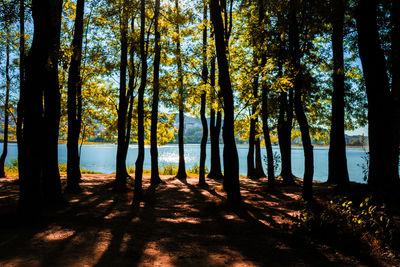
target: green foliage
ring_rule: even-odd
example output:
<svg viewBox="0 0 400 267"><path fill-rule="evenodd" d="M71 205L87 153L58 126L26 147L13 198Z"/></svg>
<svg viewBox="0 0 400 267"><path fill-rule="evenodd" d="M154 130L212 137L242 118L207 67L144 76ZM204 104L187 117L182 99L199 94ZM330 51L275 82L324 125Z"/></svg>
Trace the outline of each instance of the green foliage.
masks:
<svg viewBox="0 0 400 267"><path fill-rule="evenodd" d="M281 164L281 158L280 153L279 153L275 151L273 154L273 163L274 173L277 173L279 171ZM268 173L268 159L266 155L263 156L264 164L266 166L266 170Z"/></svg>
<svg viewBox="0 0 400 267"><path fill-rule="evenodd" d="M388 212L385 205L379 205L373 201L371 197L364 198L360 201L353 201L346 197L338 196L321 207L316 207L309 203L302 201L303 209L301 210L300 221L298 228L302 229L319 238L330 240L339 240L346 236L352 236L352 239L363 239L371 245L379 244L380 247L386 249L390 254L390 250L399 246L400 239L399 238L400 234L395 224L393 219Z"/></svg>
<svg viewBox="0 0 400 267"><path fill-rule="evenodd" d="M5 172L9 174L18 174L18 160L16 159L11 159L10 161L11 163L5 166Z"/></svg>
<svg viewBox="0 0 400 267"><path fill-rule="evenodd" d="M174 164L171 164L167 165L163 167L162 168L160 172L160 174L165 175L176 175L178 171L178 166L172 165Z"/></svg>

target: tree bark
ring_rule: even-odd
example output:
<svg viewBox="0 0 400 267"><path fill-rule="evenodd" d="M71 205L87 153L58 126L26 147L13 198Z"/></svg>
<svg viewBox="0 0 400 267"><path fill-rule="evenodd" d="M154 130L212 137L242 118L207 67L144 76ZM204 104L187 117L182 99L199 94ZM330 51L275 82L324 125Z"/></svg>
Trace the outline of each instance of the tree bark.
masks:
<svg viewBox="0 0 400 267"><path fill-rule="evenodd" d="M210 127L211 149L211 166L210 171L207 177L215 179L222 179L223 177L221 169L220 151L219 147L220 131L221 131L222 117L221 112L217 111L217 115L213 107L211 107L210 116ZM215 56L212 56L211 60L210 79L210 84L212 88L212 100L215 101ZM217 116L215 119L215 114Z"/></svg>
<svg viewBox="0 0 400 267"><path fill-rule="evenodd" d="M345 91L344 82L344 68L343 45L343 30L344 24L345 4L344 0L331 1L332 5L332 41L333 63L333 72L332 76L333 82L332 109L332 117L330 137L329 162L328 183L337 184L342 191L349 183L349 178L347 166L345 137L344 126L344 95Z"/></svg>
<svg viewBox="0 0 400 267"><path fill-rule="evenodd" d="M158 110L159 100L159 79L160 57L161 53L160 42L160 33L158 29L160 2L160 0L156 0L155 9L155 13L154 17L155 21L154 29L155 33L155 46L154 51L155 55L154 60L154 67L153 90L153 100L152 104L151 125L151 184L155 185L162 182L159 176L158 163L157 133Z"/></svg>
<svg viewBox="0 0 400 267"><path fill-rule="evenodd" d="M199 185L206 186L205 175L205 168L206 152L206 148L208 136L208 129L205 111L206 109L206 95L207 93L204 87L204 90L201 95L201 110L200 110L203 133L201 141L200 161L199 180ZM202 70L202 76L203 84L206 85L208 79L207 56L207 2L208 1L204 0L203 19L203 40L202 55L203 59Z"/></svg>
<svg viewBox="0 0 400 267"><path fill-rule="evenodd" d="M261 154L261 148L260 139L258 136L255 141L255 168L256 178L258 179L264 177L266 177L265 173L263 169Z"/></svg>
<svg viewBox="0 0 400 267"><path fill-rule="evenodd" d="M127 66L128 44L127 36L128 26L128 13L127 0L124 0L122 9L120 26L121 28L121 49L120 72L120 87L119 96L118 119L118 142L117 146L116 167L116 176L114 188L120 191L126 191L126 182L128 175L126 168L126 158L127 146L130 144L126 142L126 138L128 103L128 98L126 84Z"/></svg>
<svg viewBox="0 0 400 267"><path fill-rule="evenodd" d="M380 43L377 25L377 0L364 0L359 2L356 12L356 17L358 36L359 51L363 70L367 93L368 102L369 144L370 159L368 183L373 191L381 195L385 198L393 196L395 186L398 182L398 168L396 159L398 151L396 144L395 128L391 114L393 114L392 100L389 86L389 82L386 71L386 65L385 58Z"/></svg>
<svg viewBox="0 0 400 267"><path fill-rule="evenodd" d="M9 101L10 91L11 81L9 73L10 63L10 40L11 42L10 34L10 30L8 25L6 25L6 69L5 67L6 75L6 93L4 109L4 132L3 145L3 149L2 153L0 157L0 178L2 178L6 176L5 169L5 160L7 155L8 149L8 136L9 114Z"/></svg>
<svg viewBox="0 0 400 267"><path fill-rule="evenodd" d="M262 91L261 100L262 104L262 108L261 112L263 124L263 131L267 155L268 177L268 183L271 187L275 184L274 163L272 147L269 130L268 120L269 116L268 105L268 98L269 88L267 83L262 79L261 87ZM263 44L265 41L266 36L265 35L264 23L265 15L265 11L264 4L263 0L258 0L259 21L259 25L262 32L261 35L261 39L260 43ZM267 57L265 49L261 48L261 68L264 68L267 62Z"/></svg>
<svg viewBox="0 0 400 267"><path fill-rule="evenodd" d="M36 219L40 212L43 198L49 203L53 204L62 200L60 177L58 169L58 140L60 105L60 94L58 80L58 60L60 40L62 1L58 0L44 1L32 0L32 14L34 22L34 34L31 48L26 61L26 87L23 91L23 101L22 106L24 118L22 143L23 155L20 177L20 194L19 205L24 216L31 216Z"/></svg>
<svg viewBox="0 0 400 267"><path fill-rule="evenodd" d="M211 19L214 27L214 34L216 46L219 74L219 81L224 101L224 125L223 129L224 149L223 155L224 165L224 188L227 192L228 200L234 205L239 205L241 202L241 198L239 180L239 163L237 150L235 142L234 125L234 104L233 93L229 73L229 66L226 54L224 35L224 29L221 14L221 9L218 0L210 0Z"/></svg>
<svg viewBox="0 0 400 267"><path fill-rule="evenodd" d="M183 74L181 54L180 39L180 29L178 20L176 20L176 30L177 34L176 41L176 54L178 74L178 87L179 93L178 91L179 103L179 127L178 131L179 161L178 171L176 177L180 179L186 179L187 177L185 168L184 147L184 95ZM179 0L175 0L176 14L178 18L180 16L179 7Z"/></svg>
<svg viewBox="0 0 400 267"><path fill-rule="evenodd" d="M82 50L83 30L84 6L84 0L78 0L77 2L75 23L74 30L74 37L72 43L73 53L71 57L68 80L68 98L67 102L68 108L68 126L67 155L67 190L75 192L81 191L79 184L81 177L80 166L79 143L79 138L81 127L81 111L82 107L78 104L78 99L81 98L80 90L82 81L81 78L81 68Z"/></svg>
<svg viewBox="0 0 400 267"><path fill-rule="evenodd" d="M291 56L291 64L293 69L294 85L294 104L296 116L300 128L305 160L305 166L303 180L303 198L306 200L312 200L312 183L314 170L313 159L313 148L311 141L308 122L304 110L302 100L303 92L303 72L301 64L301 57L300 50L298 22L297 23L296 10L298 9L299 1L297 0L290 0L290 7L289 16L290 21L289 26L289 48Z"/></svg>
<svg viewBox="0 0 400 267"><path fill-rule="evenodd" d="M249 140L248 139L249 145L249 147L247 157L247 177L251 179L253 179L257 178L256 172L254 164L254 156L255 134L256 120L254 117L257 107L257 102L258 101L254 100L254 102L252 105L250 121ZM258 88L258 75L255 76L252 84L253 88L252 97L256 99L257 98ZM253 64L255 68L257 64L256 48L254 48L253 55Z"/></svg>
<svg viewBox="0 0 400 267"><path fill-rule="evenodd" d="M140 3L141 20L140 39L140 50L142 69L141 76L141 80L138 92L138 154L135 166L136 167L135 172L134 199L133 204L140 201L142 197L142 178L143 172L144 152L144 93L147 81L147 55L145 49L145 0L141 0Z"/></svg>

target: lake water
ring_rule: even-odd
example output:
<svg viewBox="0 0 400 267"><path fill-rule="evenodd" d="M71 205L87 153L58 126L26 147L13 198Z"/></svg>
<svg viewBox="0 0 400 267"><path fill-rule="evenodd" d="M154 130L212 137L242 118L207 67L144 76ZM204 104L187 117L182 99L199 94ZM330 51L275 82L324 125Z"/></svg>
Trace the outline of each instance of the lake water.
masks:
<svg viewBox="0 0 400 267"><path fill-rule="evenodd" d="M111 173L115 172L117 146L113 144L102 144L100 145L83 145L81 159L81 168L103 173ZM361 165L365 162L362 157L366 153L364 149L360 148L347 148L347 158L350 181L363 182L363 175ZM318 181L326 181L328 174L328 147L314 147L314 179ZM160 167L170 164L178 165L178 145L172 145L159 146L159 163ZM302 177L304 170L304 162L303 149L300 147L292 147L292 162L293 174L298 177ZM199 164L200 148L200 144L187 144L185 147L185 154L186 168L189 169L195 164ZM247 157L248 145L238 145L239 163L239 172L243 175L247 175ZM136 145L130 145L127 158L127 165L134 166L136 159L138 150ZM7 163L9 164L11 160L17 158L17 143L10 143L8 148ZM67 163L67 148L65 144L59 144L59 163ZM144 169L151 169L150 154L150 148L146 146L145 154ZM210 168L210 143L207 146L207 154L206 165ZM273 151L279 153L279 147L274 145ZM265 147L261 147L262 155L266 155ZM221 144L220 149L222 157L223 146ZM0 145L0 153L2 150L2 145ZM263 162L264 169L267 165Z"/></svg>

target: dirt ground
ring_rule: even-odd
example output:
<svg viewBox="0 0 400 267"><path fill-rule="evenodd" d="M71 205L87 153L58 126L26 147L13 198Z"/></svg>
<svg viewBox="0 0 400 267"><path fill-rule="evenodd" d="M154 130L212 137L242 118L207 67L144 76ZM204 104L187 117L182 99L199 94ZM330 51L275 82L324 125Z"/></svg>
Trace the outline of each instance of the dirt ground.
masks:
<svg viewBox="0 0 400 267"><path fill-rule="evenodd" d="M44 222L40 225L29 227L20 225L15 217L18 194L17 178L0 179L0 266L176 266L279 266L310 265L314 266L363 265L388 265L388 264L359 247L344 251L340 247L315 242L309 238L292 233L291 229L295 227L299 218L298 201L301 190L300 186L280 187L272 191L265 191L266 180L262 179L257 181L241 178L241 192L246 203L243 208L234 210L226 203L226 196L219 181L207 180L209 187L197 187L198 177L190 177L185 180L179 180L170 176L163 176L164 183L154 188L149 188L149 176L144 177L145 198L139 205L132 206L132 189L125 193L117 193L112 190L113 175L93 174L83 176L82 193L64 195L70 204L62 209L45 211Z"/></svg>

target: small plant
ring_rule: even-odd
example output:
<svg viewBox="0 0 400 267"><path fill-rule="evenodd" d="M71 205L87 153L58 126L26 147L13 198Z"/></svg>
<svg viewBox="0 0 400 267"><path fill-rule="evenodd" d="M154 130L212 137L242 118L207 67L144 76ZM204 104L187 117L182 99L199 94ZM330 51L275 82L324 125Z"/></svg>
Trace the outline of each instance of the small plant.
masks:
<svg viewBox="0 0 400 267"><path fill-rule="evenodd" d="M135 172L135 167L130 165L128 167L127 165L127 170L128 174L134 174Z"/></svg>
<svg viewBox="0 0 400 267"><path fill-rule="evenodd" d="M371 153L367 152L364 148L365 154L361 156L362 162L361 164L357 164L358 167L361 167L363 176L363 180L366 181L367 181L369 172L370 158L370 154Z"/></svg>
<svg viewBox="0 0 400 267"><path fill-rule="evenodd" d="M5 172L8 173L18 173L18 160L16 159L11 159L9 164L5 166Z"/></svg>
<svg viewBox="0 0 400 267"><path fill-rule="evenodd" d="M162 168L161 174L164 175L176 175L178 171L178 167L174 165L170 164L165 166Z"/></svg>
<svg viewBox="0 0 400 267"><path fill-rule="evenodd" d="M197 164L195 164L187 171L194 174L199 174L200 172L200 168L199 164L195 163ZM209 171L207 166L205 166L205 173L208 173Z"/></svg>

